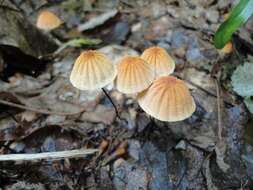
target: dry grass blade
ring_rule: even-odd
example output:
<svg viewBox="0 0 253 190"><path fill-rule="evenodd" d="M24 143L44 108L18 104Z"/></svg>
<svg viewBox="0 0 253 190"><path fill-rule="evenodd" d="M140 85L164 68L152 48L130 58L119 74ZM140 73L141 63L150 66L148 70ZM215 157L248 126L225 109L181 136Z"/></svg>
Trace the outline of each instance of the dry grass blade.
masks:
<svg viewBox="0 0 253 190"><path fill-rule="evenodd" d="M93 154L99 150L97 149L79 149L75 150L62 151L54 152L49 152L30 154L12 154L0 155L0 162L3 161L26 161L43 160L41 159L50 160L58 160L68 158L79 158L88 155Z"/></svg>
<svg viewBox="0 0 253 190"><path fill-rule="evenodd" d="M218 137L221 142L222 140L222 122L221 107L221 101L220 90L219 83L217 79L214 79L215 81L217 96L217 106L218 122Z"/></svg>

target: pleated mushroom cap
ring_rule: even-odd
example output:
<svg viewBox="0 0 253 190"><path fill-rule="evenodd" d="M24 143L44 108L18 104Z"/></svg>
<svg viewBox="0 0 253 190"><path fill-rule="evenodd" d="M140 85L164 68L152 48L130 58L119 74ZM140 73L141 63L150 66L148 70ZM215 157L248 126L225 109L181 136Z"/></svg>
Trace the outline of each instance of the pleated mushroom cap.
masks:
<svg viewBox="0 0 253 190"><path fill-rule="evenodd" d="M45 10L41 12L38 17L36 25L38 28L49 31L50 30L52 30L58 27L62 24L62 21L53 13L49 11Z"/></svg>
<svg viewBox="0 0 253 190"><path fill-rule="evenodd" d="M143 92L138 95L138 102L140 106L144 111L158 120L171 122L184 120L192 115L196 108L195 102L191 95L187 87L183 81L176 78L172 76L168 76L166 77L162 77L156 80L150 87L150 88Z"/></svg>
<svg viewBox="0 0 253 190"><path fill-rule="evenodd" d="M113 81L115 79L116 75L116 67L112 63L104 54L97 51L89 50L90 51L85 51L81 53L81 54L77 59L74 64L74 66L70 75L70 81L72 85L81 90L93 90L97 89L102 88Z"/></svg>
<svg viewBox="0 0 253 190"><path fill-rule="evenodd" d="M150 86L154 79L154 75L152 70L149 65L149 64L139 57L129 56L127 56L122 59L118 65L118 72L116 82L116 86L117 88L120 92L128 94L132 94L140 92L144 90Z"/></svg>
<svg viewBox="0 0 253 190"><path fill-rule="evenodd" d="M166 50L160 47L154 46L156 47L151 47L145 50L141 56L142 60L143 59L151 65L153 70L154 70L156 78L157 78L160 76L166 76L174 72L175 66L175 62L167 52Z"/></svg>

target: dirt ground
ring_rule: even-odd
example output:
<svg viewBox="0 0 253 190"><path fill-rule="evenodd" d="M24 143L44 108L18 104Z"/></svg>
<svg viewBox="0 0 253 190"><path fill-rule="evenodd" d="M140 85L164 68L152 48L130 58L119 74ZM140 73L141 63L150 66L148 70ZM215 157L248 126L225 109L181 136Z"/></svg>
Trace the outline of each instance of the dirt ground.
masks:
<svg viewBox="0 0 253 190"><path fill-rule="evenodd" d="M175 190L232 190L253 189L253 128L252 116L244 104L243 99L236 94L231 86L231 75L237 67L247 61L253 62L253 18L233 36L234 51L228 55L221 54L212 44L213 35L235 2L234 0L121 0L1 0L0 6L0 154L33 153L52 152L76 149L98 149L98 152L76 158L67 158L58 160L0 161L0 190L43 190L47 189L66 190ZM144 49L155 45L165 48L175 61L177 69L173 75L184 80L190 89L198 108L190 118L179 122L161 122L150 117L139 107L135 95L124 95L116 90L113 84L107 86L106 89L119 109L122 120L118 119L112 106L101 90L93 91L79 91L70 84L69 77L74 61L83 50L97 49L105 53L117 64L123 55L140 55ZM61 27L51 32L43 32L35 27L38 12L45 9L51 10L64 21ZM82 43L66 43L73 39L81 37L85 39ZM217 105L219 98L221 103Z"/></svg>

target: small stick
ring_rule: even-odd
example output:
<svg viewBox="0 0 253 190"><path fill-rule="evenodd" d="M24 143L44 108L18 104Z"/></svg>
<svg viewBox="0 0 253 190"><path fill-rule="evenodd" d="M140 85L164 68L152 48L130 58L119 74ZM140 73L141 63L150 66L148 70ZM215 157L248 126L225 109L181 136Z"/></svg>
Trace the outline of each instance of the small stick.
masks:
<svg viewBox="0 0 253 190"><path fill-rule="evenodd" d="M110 96L104 88L102 88L102 90L111 103L114 108L115 112L117 117L121 120L121 118L117 108Z"/></svg>
<svg viewBox="0 0 253 190"><path fill-rule="evenodd" d="M218 122L218 135L219 141L222 141L222 121L221 116L222 118L221 113L221 104L220 100L221 102L220 95L220 91L219 84L216 78L215 80L214 78L216 86L217 98L217 106Z"/></svg>
<svg viewBox="0 0 253 190"><path fill-rule="evenodd" d="M78 149L74 150L61 151L53 152L36 153L32 154L12 154L0 155L0 162L3 161L26 161L43 160L41 159L50 160L58 160L68 158L76 158L81 157L92 154L98 151L98 149Z"/></svg>
<svg viewBox="0 0 253 190"><path fill-rule="evenodd" d="M77 112L72 113L54 112L46 110L33 108L18 104L3 100L0 100L0 104L1 104L13 107L22 109L32 111L38 113L50 115L60 115L65 116L70 115L74 115L82 113L82 112L86 110L84 109L83 109Z"/></svg>
<svg viewBox="0 0 253 190"><path fill-rule="evenodd" d="M128 145L128 141L126 140L122 142L121 142L113 153L102 162L102 166L105 166L106 165L110 162L125 155L127 152Z"/></svg>

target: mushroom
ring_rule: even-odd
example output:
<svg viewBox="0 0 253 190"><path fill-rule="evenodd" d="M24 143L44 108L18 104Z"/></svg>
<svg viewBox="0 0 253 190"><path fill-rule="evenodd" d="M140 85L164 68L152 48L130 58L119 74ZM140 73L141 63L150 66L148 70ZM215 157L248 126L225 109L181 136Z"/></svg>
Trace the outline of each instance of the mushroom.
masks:
<svg viewBox="0 0 253 190"><path fill-rule="evenodd" d="M175 67L175 63L174 61L164 48L163 48L156 46L155 47L151 47L145 50L141 56L142 60L143 59L151 65L157 79L160 76L166 76L174 72Z"/></svg>
<svg viewBox="0 0 253 190"><path fill-rule="evenodd" d="M40 13L37 20L36 26L41 29L47 31L53 30L54 29L58 27L62 24L62 21L53 13L47 10L45 10L41 12Z"/></svg>
<svg viewBox="0 0 253 190"><path fill-rule="evenodd" d="M107 85L112 82L116 76L116 68L113 64L104 54L94 50L89 50L81 53L81 54L77 59L75 62L73 69L70 76L70 80L72 84L72 85L81 90L94 90L105 87Z"/></svg>
<svg viewBox="0 0 253 190"><path fill-rule="evenodd" d="M116 87L120 92L128 94L134 94L140 92L144 90L150 86L154 79L154 75L151 68L149 64L139 57L135 56L127 56L122 59L118 65L117 70L118 68L118 74L116 80Z"/></svg>
<svg viewBox="0 0 253 190"><path fill-rule="evenodd" d="M75 87L81 90L95 90L101 88L112 104L115 109L116 115L120 118L116 107L112 100L104 88L103 88L114 80L116 76L116 68L114 64L102 53L95 50L90 50L82 52L75 62L72 70L70 76L70 81L74 87Z"/></svg>
<svg viewBox="0 0 253 190"><path fill-rule="evenodd" d="M144 111L158 120L171 122L184 120L192 115L196 108L195 102L188 89L185 83L181 80L180 80L173 76L164 76L166 77L161 77L155 81L149 88L138 95L137 99L140 106Z"/></svg>

